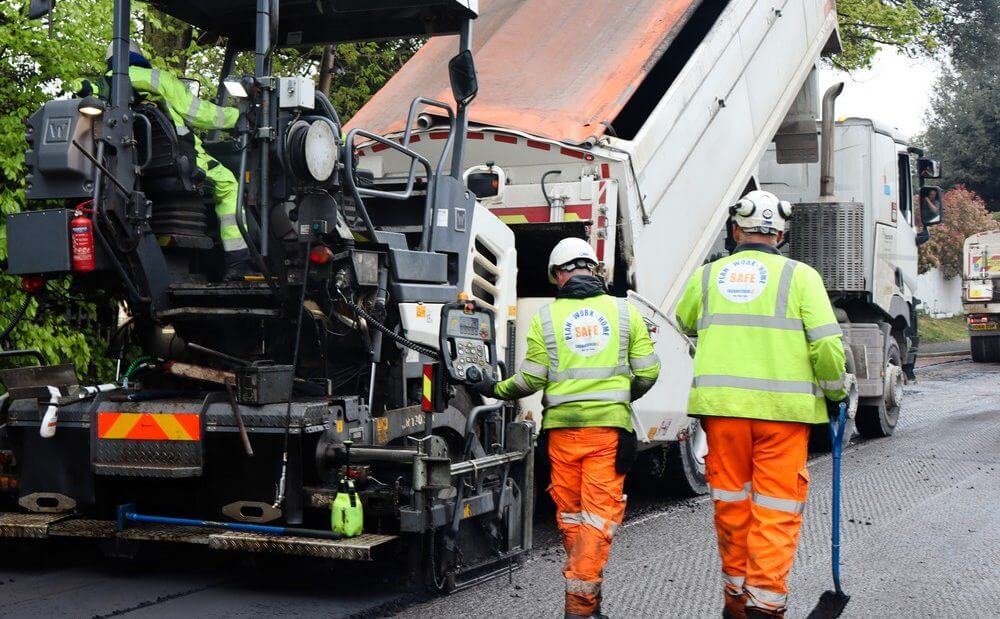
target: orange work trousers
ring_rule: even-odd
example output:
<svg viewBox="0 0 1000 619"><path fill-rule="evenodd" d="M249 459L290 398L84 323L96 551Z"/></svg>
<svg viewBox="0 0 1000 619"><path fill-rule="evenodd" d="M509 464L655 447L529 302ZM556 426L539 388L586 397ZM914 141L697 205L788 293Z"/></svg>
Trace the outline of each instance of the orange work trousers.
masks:
<svg viewBox="0 0 1000 619"><path fill-rule="evenodd" d="M615 463L618 441L618 430L608 427L555 428L548 432L548 448L551 464L551 483L549 491L557 509L557 520L567 556L563 570L566 581L565 612L572 615L590 616L599 610L603 569L607 562L613 537L624 516L626 497L622 494L625 475L616 472Z"/></svg>
<svg viewBox="0 0 1000 619"><path fill-rule="evenodd" d="M806 462L810 428L807 424L736 418L706 417L701 422L707 436L709 452L706 461L706 474L715 508L715 521L723 571L724 591L728 596L746 595L746 605L776 614L783 613L787 599L787 578L792 566L798 540L809 480Z"/></svg>

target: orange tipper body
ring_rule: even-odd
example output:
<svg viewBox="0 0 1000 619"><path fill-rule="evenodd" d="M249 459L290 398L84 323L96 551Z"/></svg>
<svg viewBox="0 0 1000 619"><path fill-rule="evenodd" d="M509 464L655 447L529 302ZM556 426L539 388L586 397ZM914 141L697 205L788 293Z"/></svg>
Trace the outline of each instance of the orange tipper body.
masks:
<svg viewBox="0 0 1000 619"><path fill-rule="evenodd" d="M484 0L474 27L473 47L479 81L479 94L469 110L471 123L517 129L526 133L580 143L606 132L602 121L612 119L622 110L701 2L693 0L629 0L627 9L614 0L586 1L547 0L543 1ZM454 54L454 41L446 37L431 39L346 126L347 131L358 126L382 135L405 128L400 111L408 108L415 92L431 94L440 101L453 102L445 71L440 71Z"/></svg>
<svg viewBox="0 0 1000 619"><path fill-rule="evenodd" d="M608 560L612 539L624 516L626 500L622 493L625 475L616 472L615 464L619 433L617 429L608 427L584 427L580 428L558 428L549 431L549 453L551 464L551 483L549 491L557 509L557 523L562 535L567 556L563 570L566 581L565 613L585 617L596 613L599 609L603 569Z"/></svg>

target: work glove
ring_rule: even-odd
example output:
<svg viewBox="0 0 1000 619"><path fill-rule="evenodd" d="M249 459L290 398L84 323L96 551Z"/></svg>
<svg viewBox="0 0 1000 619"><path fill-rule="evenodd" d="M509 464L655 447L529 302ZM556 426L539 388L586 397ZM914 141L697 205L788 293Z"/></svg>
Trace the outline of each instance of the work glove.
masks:
<svg viewBox="0 0 1000 619"><path fill-rule="evenodd" d="M654 385L656 381L638 377L633 377L630 386L630 401L633 402L644 396Z"/></svg>
<svg viewBox="0 0 1000 619"><path fill-rule="evenodd" d="M482 372L475 368L470 368L467 372L467 382L473 391L485 397L496 398L495 389L496 382L488 372Z"/></svg>
<svg viewBox="0 0 1000 619"><path fill-rule="evenodd" d="M89 80L84 79L81 83L79 89L75 94L79 98L84 98L93 94L93 86Z"/></svg>
<svg viewBox="0 0 1000 619"><path fill-rule="evenodd" d="M828 417L833 420L837 420L839 417L839 409L841 402L849 407L849 402L846 400L834 400L826 399L826 405L827 409Z"/></svg>
<svg viewBox="0 0 1000 619"><path fill-rule="evenodd" d="M250 129L250 122L247 114L245 111L241 111L236 124L235 129L238 134L242 134L249 133Z"/></svg>

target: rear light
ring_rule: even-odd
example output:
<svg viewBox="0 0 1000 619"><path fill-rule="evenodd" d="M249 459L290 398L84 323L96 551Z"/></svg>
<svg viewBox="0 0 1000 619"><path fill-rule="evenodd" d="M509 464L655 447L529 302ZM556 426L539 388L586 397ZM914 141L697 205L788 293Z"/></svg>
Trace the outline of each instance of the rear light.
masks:
<svg viewBox="0 0 1000 619"><path fill-rule="evenodd" d="M42 276L35 275L31 276L23 276L21 283L21 289L28 294L35 294L42 290L45 287L46 281Z"/></svg>
<svg viewBox="0 0 1000 619"><path fill-rule="evenodd" d="M990 322L989 316L985 315L970 315L966 318L969 325L977 324L985 324Z"/></svg>
<svg viewBox="0 0 1000 619"><path fill-rule="evenodd" d="M323 265L328 264L333 257L334 254L330 248L322 245L318 245L312 249L309 255L309 260L316 265Z"/></svg>

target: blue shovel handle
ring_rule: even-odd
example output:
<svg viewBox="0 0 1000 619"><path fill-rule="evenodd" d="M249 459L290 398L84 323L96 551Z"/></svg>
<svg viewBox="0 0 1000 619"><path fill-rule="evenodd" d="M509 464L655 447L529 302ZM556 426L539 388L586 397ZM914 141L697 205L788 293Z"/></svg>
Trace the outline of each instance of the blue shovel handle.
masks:
<svg viewBox="0 0 1000 619"><path fill-rule="evenodd" d="M841 594L839 550L840 552L840 493L841 471L842 443L845 431L847 404L843 402L839 404L838 420L830 419L831 448L833 464L832 493L832 571L836 594Z"/></svg>

